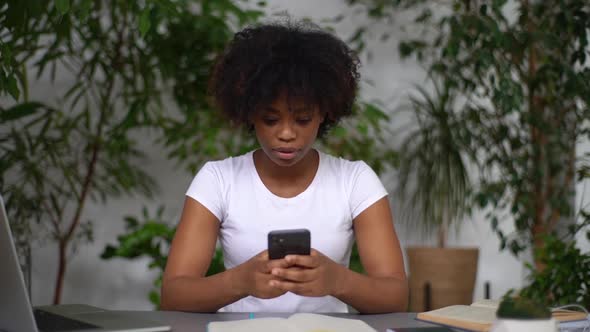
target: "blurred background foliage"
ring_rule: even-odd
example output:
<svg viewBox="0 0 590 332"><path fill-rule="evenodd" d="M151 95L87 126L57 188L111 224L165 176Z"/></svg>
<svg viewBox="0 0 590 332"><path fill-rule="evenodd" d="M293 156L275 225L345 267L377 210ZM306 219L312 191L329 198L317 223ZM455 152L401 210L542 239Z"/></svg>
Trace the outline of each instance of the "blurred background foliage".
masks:
<svg viewBox="0 0 590 332"><path fill-rule="evenodd" d="M445 82L432 79L433 92L417 84L408 97L408 103L400 105L398 112L409 112L412 120L404 129L404 138L399 149L398 187L397 192L401 202L401 221L406 223L410 228L426 235L436 234L438 249L447 247L449 231L458 232L464 223L470 221L466 216L470 213L469 199L471 183L467 161L461 142L460 129L461 123L457 111L459 107L456 92Z"/></svg>
<svg viewBox="0 0 590 332"><path fill-rule="evenodd" d="M158 146L174 161L192 175L205 161L242 153L255 147L255 140L244 132L225 126L206 98L206 86L210 69L216 56L237 30L262 19L264 2L217 0L157 0L141 2L93 0L2 0L0 4L0 94L4 95L0 110L0 190L5 200L12 229L21 255L28 255L33 241L48 241L57 245L58 257L53 303L59 303L68 263L78 247L93 241L93 224L105 220L84 220L84 209L89 200L104 204L123 195L148 198L158 197L158 183L145 169L146 149ZM354 116L336 128L330 138L321 143L325 151L354 159L363 159L380 171L395 165L397 155L385 143L388 134L382 127L389 119L376 103L359 102L355 107ZM173 232L173 221L158 219L140 223L128 217L126 238L141 243L166 243ZM29 92L38 81L50 81L55 91L56 101L34 99ZM163 258L150 246L139 245L124 257L134 258L144 254L153 258L152 267L162 268ZM114 257L112 250L107 249L104 257Z"/></svg>
<svg viewBox="0 0 590 332"><path fill-rule="evenodd" d="M159 307L160 301L160 291L163 273L166 265L168 250L172 242L176 227L171 225L170 221L165 219L164 214L165 206L160 206L153 216L149 212L146 207L143 209L141 217L131 216L124 217L127 232L117 237L118 244L114 245L107 245L100 257L103 259L110 259L117 258L134 259L142 257L147 257L150 261L148 265L149 269L154 269L158 272L158 276L154 281L154 288L149 292L148 296L150 301L155 307ZM224 266L222 253L220 247L216 251L206 275L207 276L221 272L225 270Z"/></svg>
<svg viewBox="0 0 590 332"><path fill-rule="evenodd" d="M413 58L426 68L430 78L441 83L447 93L455 96L461 103L448 116L454 118L453 137L461 154L475 171L468 206L484 210L492 229L499 237L501 250L508 250L526 263L531 276L522 294L550 305L568 302L582 304L588 307L587 294L590 287L590 253L577 250L576 239L583 241L590 239L588 203L582 200L578 212L575 206L575 186L589 180L590 153L576 153L577 144L590 141L590 75L588 37L590 33L590 2L583 0L510 1L504 0L487 1L469 0L439 2L422 0L348 0L348 4L362 7L370 19L368 24L359 26L357 32L360 45L376 24L393 25L403 16L407 37L399 43L398 52L402 58ZM404 166L413 155L400 152L400 163ZM423 191L428 182L423 179L416 192ZM569 278L558 271L573 271L577 272ZM512 223L514 231L506 234L506 223ZM441 220L424 219L420 222L439 224ZM436 185L436 177L430 177L431 184ZM380 38L386 37L389 32L385 29Z"/></svg>

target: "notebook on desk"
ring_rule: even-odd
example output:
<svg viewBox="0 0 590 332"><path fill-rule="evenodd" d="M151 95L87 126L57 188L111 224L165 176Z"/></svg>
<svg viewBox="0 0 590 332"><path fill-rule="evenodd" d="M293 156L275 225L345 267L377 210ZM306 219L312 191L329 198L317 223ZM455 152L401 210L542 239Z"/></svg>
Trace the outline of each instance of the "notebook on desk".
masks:
<svg viewBox="0 0 590 332"><path fill-rule="evenodd" d="M153 332L170 331L171 327L157 322L137 319L116 311L110 311L91 306L77 304L40 307L33 309L30 303L25 286L23 276L19 264L2 197L0 195L0 271L0 331L7 332L25 332L90 331L94 332L113 331L140 332Z"/></svg>
<svg viewBox="0 0 590 332"><path fill-rule="evenodd" d="M496 312L499 304L499 300L481 300L468 305L453 305L425 312L418 313L416 317L419 320L452 327L470 331L474 331L485 332L489 331L496 317ZM586 319L586 313L569 310L553 310L552 315L555 320L559 322L566 322L584 320Z"/></svg>

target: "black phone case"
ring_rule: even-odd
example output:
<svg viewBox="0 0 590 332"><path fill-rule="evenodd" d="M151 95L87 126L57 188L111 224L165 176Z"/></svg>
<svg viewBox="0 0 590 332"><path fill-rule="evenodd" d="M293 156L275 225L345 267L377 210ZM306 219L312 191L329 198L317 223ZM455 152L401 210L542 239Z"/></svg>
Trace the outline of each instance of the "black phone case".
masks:
<svg viewBox="0 0 590 332"><path fill-rule="evenodd" d="M310 232L306 229L291 229L287 230L276 230L268 233L268 245L269 259L279 259L284 257L289 254L306 255L310 255Z"/></svg>

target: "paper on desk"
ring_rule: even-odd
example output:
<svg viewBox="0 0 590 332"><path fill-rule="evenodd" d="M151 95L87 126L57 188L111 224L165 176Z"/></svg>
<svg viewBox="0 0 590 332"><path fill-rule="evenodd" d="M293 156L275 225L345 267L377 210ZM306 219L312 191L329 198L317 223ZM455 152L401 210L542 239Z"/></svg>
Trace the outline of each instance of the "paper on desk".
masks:
<svg viewBox="0 0 590 332"><path fill-rule="evenodd" d="M559 331L562 332L590 332L590 315L588 315L586 320L571 321L565 322L561 322L559 325Z"/></svg>

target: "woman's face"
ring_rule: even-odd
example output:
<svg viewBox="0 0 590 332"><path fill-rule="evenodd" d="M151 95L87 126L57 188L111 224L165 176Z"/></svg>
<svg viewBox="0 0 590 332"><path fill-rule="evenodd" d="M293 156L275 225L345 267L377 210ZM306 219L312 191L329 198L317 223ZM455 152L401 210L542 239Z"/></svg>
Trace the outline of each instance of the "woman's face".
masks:
<svg viewBox="0 0 590 332"><path fill-rule="evenodd" d="M259 110L256 114L253 120L254 127L258 141L262 149L269 159L280 166L293 166L307 155L316 139L319 127L324 119L317 106L309 106L300 100L288 100L287 93L282 93L269 105Z"/></svg>

